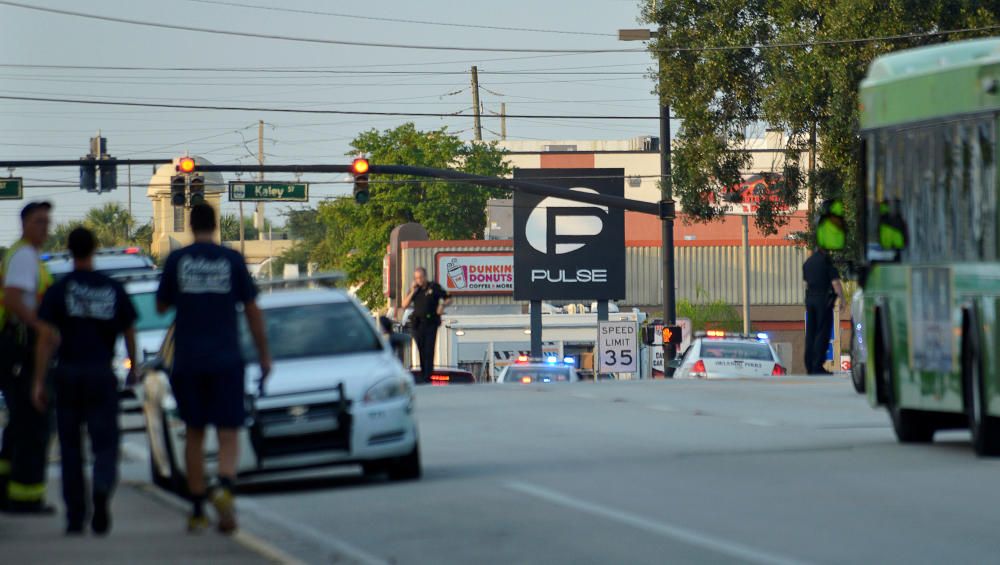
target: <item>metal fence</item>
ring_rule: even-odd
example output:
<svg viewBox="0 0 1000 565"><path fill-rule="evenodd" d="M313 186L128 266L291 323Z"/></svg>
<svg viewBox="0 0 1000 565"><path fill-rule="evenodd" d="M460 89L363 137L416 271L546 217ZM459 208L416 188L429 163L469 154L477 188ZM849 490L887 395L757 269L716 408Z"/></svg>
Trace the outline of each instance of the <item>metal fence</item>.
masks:
<svg viewBox="0 0 1000 565"><path fill-rule="evenodd" d="M742 303L742 252L740 245L685 245L675 248L675 274L677 299L697 303L719 300L735 305ZM750 282L751 286L751 304L758 306L802 305L804 299L801 266L808 256L808 249L799 246L781 245L751 246ZM655 306L661 303L660 246L628 246L626 250L626 297L622 304L630 306ZM407 248L402 251L403 289L408 288L412 281L412 272L416 266L423 266L432 271L435 264L435 255L440 252L510 252L513 248L509 244L501 247L484 242L483 246L452 246ZM506 304L515 303L510 295L457 296L455 303L466 305Z"/></svg>

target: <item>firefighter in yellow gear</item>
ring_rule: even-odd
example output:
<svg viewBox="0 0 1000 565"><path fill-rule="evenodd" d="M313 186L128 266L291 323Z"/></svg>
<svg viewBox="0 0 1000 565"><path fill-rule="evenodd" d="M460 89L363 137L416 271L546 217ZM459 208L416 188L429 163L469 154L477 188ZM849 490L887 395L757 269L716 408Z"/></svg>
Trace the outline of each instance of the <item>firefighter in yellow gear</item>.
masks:
<svg viewBox="0 0 1000 565"><path fill-rule="evenodd" d="M0 504L3 510L16 513L50 513L55 510L46 504L46 469L51 427L51 413L38 411L32 404L32 385L35 337L38 326L37 309L43 295L53 281L40 256L40 250L47 238L52 205L47 202L31 202L21 210L22 236L6 253L0 266L0 350L0 386L10 415L0 445Z"/></svg>

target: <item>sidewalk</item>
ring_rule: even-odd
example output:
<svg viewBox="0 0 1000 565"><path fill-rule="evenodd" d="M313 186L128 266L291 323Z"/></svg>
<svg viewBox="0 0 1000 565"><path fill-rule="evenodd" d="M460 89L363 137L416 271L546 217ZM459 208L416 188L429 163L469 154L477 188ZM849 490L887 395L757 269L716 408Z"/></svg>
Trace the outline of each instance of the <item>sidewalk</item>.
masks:
<svg viewBox="0 0 1000 565"><path fill-rule="evenodd" d="M187 534L185 528L185 513L180 506L151 491L152 487L139 483L120 484L112 502L113 530L107 538L98 538L89 532L83 537L68 537L63 534L64 517L61 512L60 487L58 480L49 482L49 500L60 508L60 514L43 517L18 517L0 513L0 554L4 563L76 564L81 563L108 564L165 563L178 564L200 563L211 564L252 564L275 563L283 560L279 554L268 554L266 545L256 550L250 548L259 545L252 536L242 534L232 537L223 536L212 530L196 535Z"/></svg>

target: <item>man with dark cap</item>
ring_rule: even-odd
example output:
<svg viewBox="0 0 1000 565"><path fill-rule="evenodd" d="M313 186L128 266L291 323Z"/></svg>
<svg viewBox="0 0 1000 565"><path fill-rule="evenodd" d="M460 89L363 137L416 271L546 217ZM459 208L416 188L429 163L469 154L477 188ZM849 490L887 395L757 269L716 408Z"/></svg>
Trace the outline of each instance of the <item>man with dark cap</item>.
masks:
<svg viewBox="0 0 1000 565"><path fill-rule="evenodd" d="M55 512L53 508L45 503L47 458L50 435L50 413L36 411L31 401L34 347L40 323L36 314L42 296L52 283L52 279L38 253L47 239L52 205L48 202L30 202L21 211L22 236L7 252L0 267L0 365L0 382L9 412L9 419L0 449L0 501L6 511L31 514Z"/></svg>
<svg viewBox="0 0 1000 565"><path fill-rule="evenodd" d="M87 514L86 485L83 468L82 427L87 427L93 459L91 529L98 535L107 534L111 529L110 500L117 478L119 431L118 380L112 368L116 339L123 333L131 366L128 382L133 382L138 364L135 352L135 310L123 286L118 282L93 270L93 258L97 243L93 234L81 226L68 234L68 247L73 258L74 270L50 288L43 298L38 314L40 322L35 364L33 398L38 411L47 410L48 398L46 383L47 369L58 344L57 365L53 370L58 432L60 445L63 493L67 516L66 534L81 534Z"/></svg>

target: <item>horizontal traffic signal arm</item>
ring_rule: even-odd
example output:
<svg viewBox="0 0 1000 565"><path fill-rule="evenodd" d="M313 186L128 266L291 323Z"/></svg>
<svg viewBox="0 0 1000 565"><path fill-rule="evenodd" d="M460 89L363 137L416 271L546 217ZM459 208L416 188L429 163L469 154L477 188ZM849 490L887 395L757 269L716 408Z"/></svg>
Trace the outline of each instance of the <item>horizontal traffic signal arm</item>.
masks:
<svg viewBox="0 0 1000 565"><path fill-rule="evenodd" d="M480 176L453 170L399 165L384 165L370 164L369 175L402 175L463 181L472 184L506 189L544 196L549 196L601 206L605 206L660 216L660 203L642 201L619 197L572 190L540 183L504 178ZM353 174L351 164L336 165L322 164L318 165L199 165L196 170L201 173L209 172L258 173L300 173ZM54 161L0 161L0 168L16 168L78 166L92 162L96 165L100 164L99 160L78 159ZM129 165L163 164L172 162L172 158L160 160L117 160L118 166Z"/></svg>

